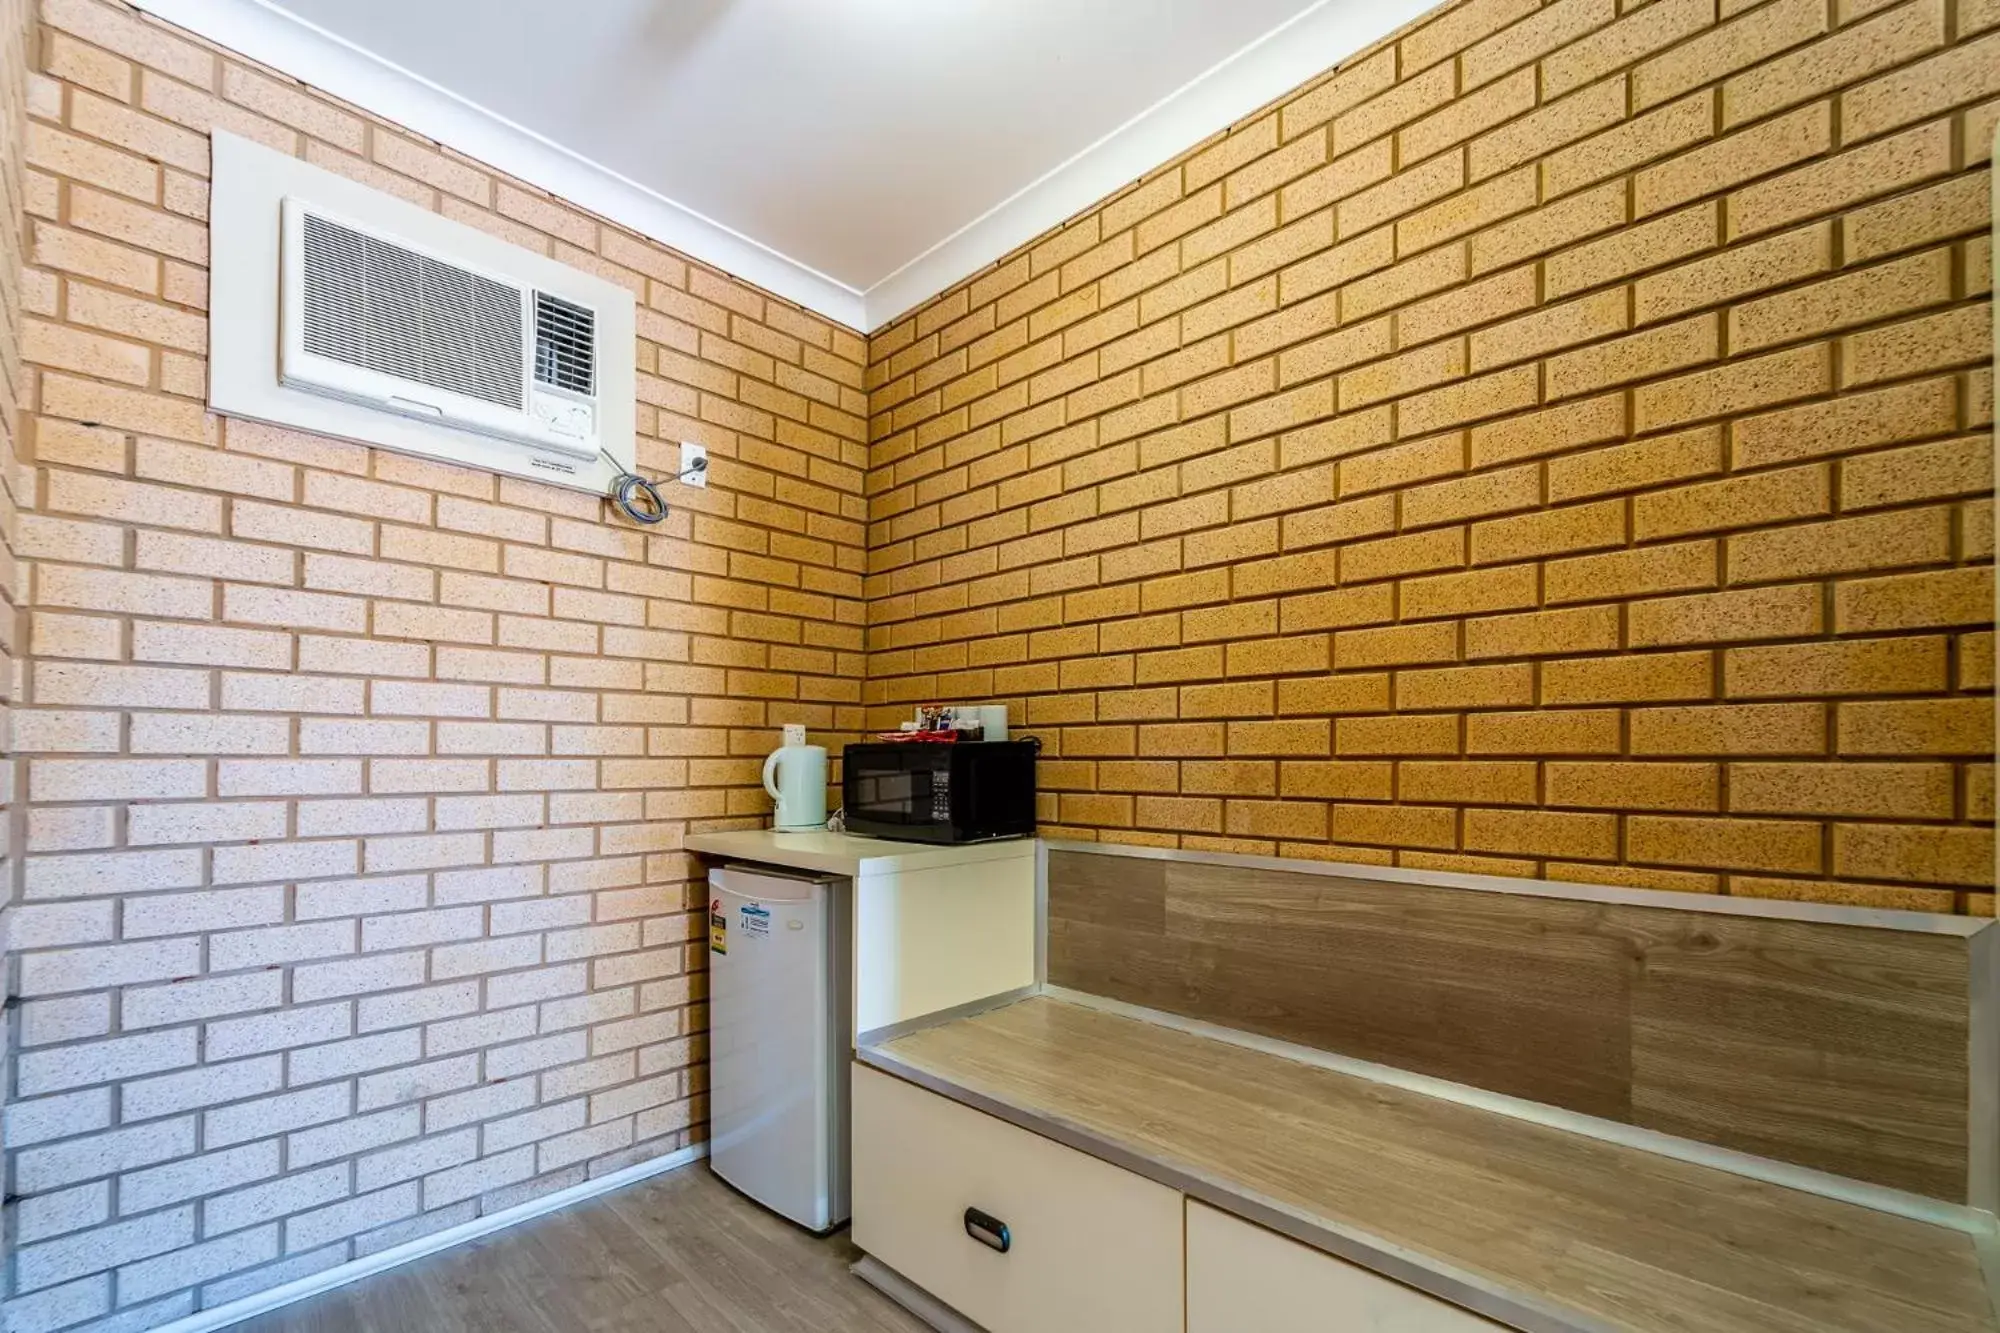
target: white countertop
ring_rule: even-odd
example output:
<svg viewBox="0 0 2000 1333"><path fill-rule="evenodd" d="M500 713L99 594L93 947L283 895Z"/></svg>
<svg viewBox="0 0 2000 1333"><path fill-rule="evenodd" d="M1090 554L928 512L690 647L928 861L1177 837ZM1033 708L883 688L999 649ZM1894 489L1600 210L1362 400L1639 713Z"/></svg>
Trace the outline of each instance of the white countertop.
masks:
<svg viewBox="0 0 2000 1333"><path fill-rule="evenodd" d="M1038 843L1028 838L955 845L922 844L823 831L781 832L770 830L733 830L687 834L684 845L687 850L713 857L857 877L1001 860L1032 858Z"/></svg>

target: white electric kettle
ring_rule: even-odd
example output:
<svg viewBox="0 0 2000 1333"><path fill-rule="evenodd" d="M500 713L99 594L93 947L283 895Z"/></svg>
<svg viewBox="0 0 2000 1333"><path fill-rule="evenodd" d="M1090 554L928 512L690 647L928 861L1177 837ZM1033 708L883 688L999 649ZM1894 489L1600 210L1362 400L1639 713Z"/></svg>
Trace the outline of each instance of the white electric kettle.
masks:
<svg viewBox="0 0 2000 1333"><path fill-rule="evenodd" d="M806 728L799 724L788 724L783 727L784 745L770 754L764 764L762 776L763 785L774 802L773 828L779 830L815 830L824 828L827 818L825 805L828 765L826 748L805 744Z"/></svg>

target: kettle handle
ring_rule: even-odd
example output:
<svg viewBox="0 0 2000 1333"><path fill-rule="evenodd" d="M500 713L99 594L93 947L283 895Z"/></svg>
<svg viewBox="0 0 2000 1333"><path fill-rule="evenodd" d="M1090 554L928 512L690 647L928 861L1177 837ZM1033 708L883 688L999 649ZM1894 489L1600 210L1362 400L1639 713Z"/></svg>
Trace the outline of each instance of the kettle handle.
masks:
<svg viewBox="0 0 2000 1333"><path fill-rule="evenodd" d="M762 774L762 785L774 802L780 799L780 794L773 780L773 772L781 757L783 750L774 750L768 756L764 764Z"/></svg>

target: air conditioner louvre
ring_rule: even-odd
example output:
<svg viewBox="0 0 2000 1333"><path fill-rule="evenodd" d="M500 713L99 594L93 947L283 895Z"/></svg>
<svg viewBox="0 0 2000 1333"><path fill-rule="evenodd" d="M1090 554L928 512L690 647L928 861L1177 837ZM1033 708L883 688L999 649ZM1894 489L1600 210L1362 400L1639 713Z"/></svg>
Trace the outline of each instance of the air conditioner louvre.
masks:
<svg viewBox="0 0 2000 1333"><path fill-rule="evenodd" d="M303 295L303 349L347 364L516 410L524 407L521 347L523 311L520 290L308 212L302 220Z"/></svg>
<svg viewBox="0 0 2000 1333"><path fill-rule="evenodd" d="M591 310L543 292L536 292L536 337L534 359L534 376L538 383L585 395L594 393L594 359L595 317Z"/></svg>

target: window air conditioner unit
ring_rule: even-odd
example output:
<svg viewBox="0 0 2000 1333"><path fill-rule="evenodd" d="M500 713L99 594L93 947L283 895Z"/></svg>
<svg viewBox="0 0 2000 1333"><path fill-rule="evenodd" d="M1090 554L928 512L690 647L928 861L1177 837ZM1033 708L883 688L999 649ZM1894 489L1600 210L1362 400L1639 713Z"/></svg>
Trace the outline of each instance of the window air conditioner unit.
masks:
<svg viewBox="0 0 2000 1333"><path fill-rule="evenodd" d="M234 134L212 135L208 404L217 414L325 435L464 467L608 496L636 466L638 401L635 278L579 253L573 263L555 257L553 242L516 244L525 229L507 226L501 236Z"/></svg>
<svg viewBox="0 0 2000 1333"><path fill-rule="evenodd" d="M593 308L424 248L291 195L281 204L280 383L292 388L582 460L596 460L600 448L597 347L600 322Z"/></svg>

